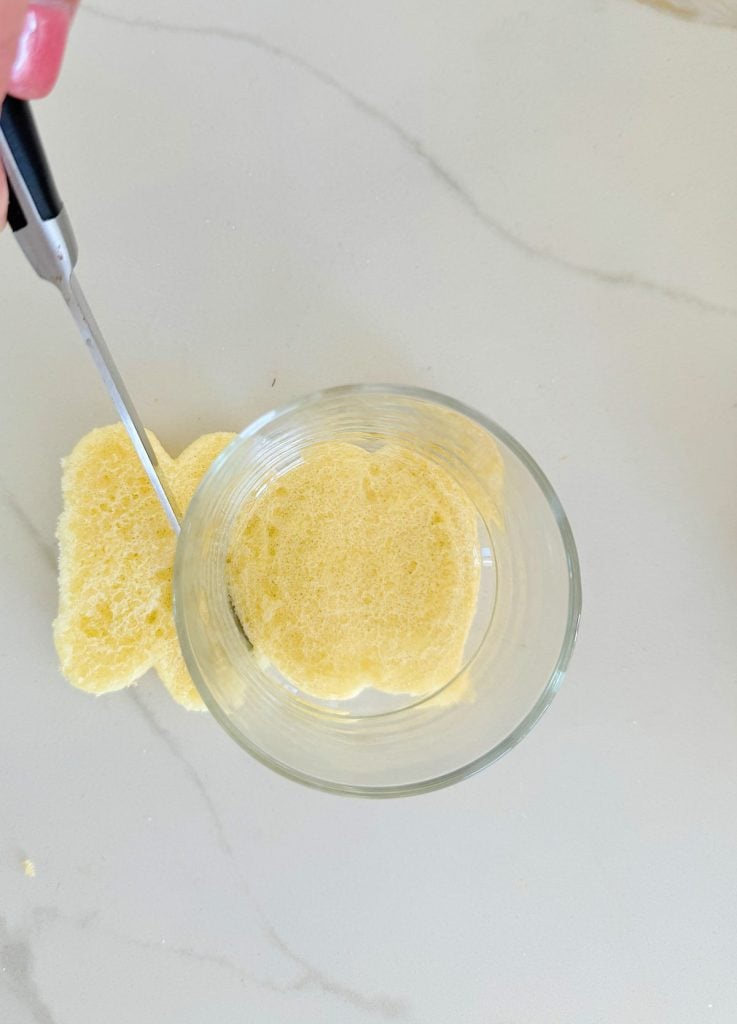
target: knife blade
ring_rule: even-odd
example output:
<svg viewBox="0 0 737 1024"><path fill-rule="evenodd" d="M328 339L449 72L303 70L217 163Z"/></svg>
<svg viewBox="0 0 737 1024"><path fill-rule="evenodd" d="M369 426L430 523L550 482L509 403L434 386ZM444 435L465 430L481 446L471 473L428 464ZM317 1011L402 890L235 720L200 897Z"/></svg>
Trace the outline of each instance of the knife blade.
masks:
<svg viewBox="0 0 737 1024"><path fill-rule="evenodd" d="M70 221L56 189L29 103L7 96L0 112L0 159L5 169L9 192L8 222L22 250L38 275L56 286L62 295L145 471L175 533L180 532L181 512L136 409L75 274L78 251Z"/></svg>

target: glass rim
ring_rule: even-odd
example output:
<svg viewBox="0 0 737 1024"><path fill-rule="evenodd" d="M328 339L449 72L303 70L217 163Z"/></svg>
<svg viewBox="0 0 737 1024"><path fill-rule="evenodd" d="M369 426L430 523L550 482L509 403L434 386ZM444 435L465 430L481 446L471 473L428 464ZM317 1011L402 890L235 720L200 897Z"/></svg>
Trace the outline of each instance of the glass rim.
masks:
<svg viewBox="0 0 737 1024"><path fill-rule="evenodd" d="M239 746L263 765L290 780L324 792L378 799L420 794L445 788L474 775L499 759L526 737L545 712L562 685L578 634L582 604L582 588L579 558L570 523L555 490L540 466L517 440L495 421L462 402L440 392L412 386L366 383L344 385L313 391L264 413L239 432L211 464L195 492L185 515L176 549L173 584L173 611L178 638L186 666L194 684L205 705L217 722ZM241 445L275 420L318 404L325 399L371 394L385 394L417 399L446 407L468 418L504 444L523 464L541 491L556 522L563 546L568 573L568 608L565 628L557 659L546 684L539 697L511 732L487 751L458 768L426 780L387 786L365 786L331 782L293 768L268 754L233 727L228 716L212 695L206 681L201 676L185 623L180 599L182 552L191 534L191 526L205 482L215 475Z"/></svg>

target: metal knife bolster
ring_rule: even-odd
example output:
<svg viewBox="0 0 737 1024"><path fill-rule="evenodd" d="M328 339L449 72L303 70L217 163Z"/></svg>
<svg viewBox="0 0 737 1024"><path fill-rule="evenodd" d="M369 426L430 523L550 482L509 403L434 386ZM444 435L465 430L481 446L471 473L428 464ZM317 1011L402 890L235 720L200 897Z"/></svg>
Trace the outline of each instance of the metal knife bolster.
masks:
<svg viewBox="0 0 737 1024"><path fill-rule="evenodd" d="M15 237L29 262L39 276L61 288L64 282L69 280L77 263L78 253L76 241L66 210L63 206L57 217L47 221L30 222L23 228L15 232Z"/></svg>
<svg viewBox="0 0 737 1024"><path fill-rule="evenodd" d="M6 116L0 122L0 159L5 169L9 187L9 205L8 218L16 239L32 267L40 277L60 287L63 281L69 279L76 265L78 254L77 244L67 213L54 189L53 197L45 196L44 210L39 210L37 205L38 197L34 197L18 162L7 131ZM6 100L2 107L4 115L8 105L19 101Z"/></svg>

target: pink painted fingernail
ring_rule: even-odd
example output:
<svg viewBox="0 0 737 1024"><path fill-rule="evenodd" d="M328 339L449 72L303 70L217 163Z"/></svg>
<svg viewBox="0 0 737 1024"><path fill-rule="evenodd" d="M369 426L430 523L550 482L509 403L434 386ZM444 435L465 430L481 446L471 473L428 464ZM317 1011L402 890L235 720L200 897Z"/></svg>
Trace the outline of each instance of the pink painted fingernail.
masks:
<svg viewBox="0 0 737 1024"><path fill-rule="evenodd" d="M9 92L20 99L36 99L47 95L54 86L60 70L66 42L74 12L74 5L66 0L51 0L51 2L31 2L27 10L11 75Z"/></svg>

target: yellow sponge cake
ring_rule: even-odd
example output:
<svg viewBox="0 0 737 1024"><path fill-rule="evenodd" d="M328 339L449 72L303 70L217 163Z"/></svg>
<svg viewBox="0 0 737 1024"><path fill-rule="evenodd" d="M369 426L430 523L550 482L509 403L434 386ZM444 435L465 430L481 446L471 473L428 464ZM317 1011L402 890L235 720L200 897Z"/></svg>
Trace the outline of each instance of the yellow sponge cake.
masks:
<svg viewBox="0 0 737 1024"><path fill-rule="evenodd" d="M74 686L98 694L127 687L153 667L176 701L191 709L204 707L187 672L179 649L172 613L172 579L175 538L122 425L97 428L83 438L63 464L62 489L64 502L57 533L59 544L59 613L54 625L54 636L63 674ZM234 435L221 433L200 437L176 459L170 458L150 432L150 439L181 508L185 509L205 470Z"/></svg>
<svg viewBox="0 0 737 1024"><path fill-rule="evenodd" d="M300 464L277 479L243 509L230 545L227 577L233 604L257 653L305 691L323 698L346 698L368 686L385 692L432 693L457 674L476 605L479 577L476 514L473 504L447 471L420 456L391 445L371 453L351 444L334 442L308 447ZM203 708L179 650L172 612L172 580L175 538L122 426L99 428L83 438L63 464L63 510L59 523L59 611L53 630L63 673L73 685L96 694L122 689L153 667L175 700L188 708ZM234 435L221 433L200 437L175 460L148 434L181 509L185 510L203 474Z"/></svg>
<svg viewBox="0 0 737 1024"><path fill-rule="evenodd" d="M372 453L352 444L339 442L318 444L306 450L301 464L274 480L244 511L233 537L229 557L230 597L254 649L301 689L321 698L346 698L369 686L384 692L431 693L452 679L461 667L463 650L476 607L479 577L476 509L448 472L422 456L390 444Z"/></svg>

